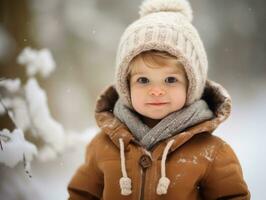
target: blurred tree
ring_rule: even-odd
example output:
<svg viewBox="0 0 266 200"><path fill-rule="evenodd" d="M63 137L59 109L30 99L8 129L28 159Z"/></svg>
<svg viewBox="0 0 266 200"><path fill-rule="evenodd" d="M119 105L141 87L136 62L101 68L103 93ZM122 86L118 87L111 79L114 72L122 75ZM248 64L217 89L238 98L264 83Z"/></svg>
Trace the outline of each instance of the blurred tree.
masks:
<svg viewBox="0 0 266 200"><path fill-rule="evenodd" d="M24 68L18 65L16 61L17 56L24 47L30 45L34 45L28 36L30 15L28 1L26 0L0 0L0 26L7 32L14 42L14 47L8 56L4 59L0 61L0 77L11 78L15 78L19 77L22 81L22 82L26 80L26 76ZM4 116L0 116L0 128L7 128L11 130L15 127L6 113ZM1 97L1 92L0 95Z"/></svg>

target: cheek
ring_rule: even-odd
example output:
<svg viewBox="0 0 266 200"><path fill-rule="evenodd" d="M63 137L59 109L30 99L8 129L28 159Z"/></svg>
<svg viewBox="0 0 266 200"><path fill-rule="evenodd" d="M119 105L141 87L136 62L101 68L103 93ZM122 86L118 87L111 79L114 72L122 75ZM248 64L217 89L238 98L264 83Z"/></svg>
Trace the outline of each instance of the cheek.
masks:
<svg viewBox="0 0 266 200"><path fill-rule="evenodd" d="M177 104L181 104L186 101L186 89L184 88L179 88L177 91L176 89L174 90L170 93L171 95L171 99L176 101Z"/></svg>
<svg viewBox="0 0 266 200"><path fill-rule="evenodd" d="M131 99L133 107L137 107L141 105L144 101L144 92L140 89L136 88L132 88L130 93L131 97Z"/></svg>

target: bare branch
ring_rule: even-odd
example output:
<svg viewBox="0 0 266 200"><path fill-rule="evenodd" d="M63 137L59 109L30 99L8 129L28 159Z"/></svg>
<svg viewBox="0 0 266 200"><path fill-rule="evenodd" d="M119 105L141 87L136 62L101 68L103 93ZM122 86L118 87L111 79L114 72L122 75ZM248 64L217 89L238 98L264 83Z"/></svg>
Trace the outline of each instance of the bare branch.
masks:
<svg viewBox="0 0 266 200"><path fill-rule="evenodd" d="M3 150L3 148L2 143L0 138L0 145L2 152Z"/></svg>

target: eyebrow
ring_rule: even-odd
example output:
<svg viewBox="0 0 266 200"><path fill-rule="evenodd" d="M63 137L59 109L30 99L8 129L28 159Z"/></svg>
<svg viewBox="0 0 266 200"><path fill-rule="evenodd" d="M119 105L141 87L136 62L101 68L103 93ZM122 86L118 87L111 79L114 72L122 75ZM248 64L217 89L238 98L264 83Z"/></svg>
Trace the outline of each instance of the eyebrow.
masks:
<svg viewBox="0 0 266 200"><path fill-rule="evenodd" d="M144 74L143 72L135 72L129 75L131 75L132 76Z"/></svg>
<svg viewBox="0 0 266 200"><path fill-rule="evenodd" d="M176 69L173 70L164 72L166 73L164 74L172 74L183 75L183 71L180 69L176 70ZM145 73L141 71L137 72L135 72L131 74L131 78L132 77L136 75L141 75Z"/></svg>
<svg viewBox="0 0 266 200"><path fill-rule="evenodd" d="M183 74L184 73L184 69L180 68L181 67L178 67L174 68L173 70L173 67L170 71L169 69L169 72L166 73L179 74Z"/></svg>

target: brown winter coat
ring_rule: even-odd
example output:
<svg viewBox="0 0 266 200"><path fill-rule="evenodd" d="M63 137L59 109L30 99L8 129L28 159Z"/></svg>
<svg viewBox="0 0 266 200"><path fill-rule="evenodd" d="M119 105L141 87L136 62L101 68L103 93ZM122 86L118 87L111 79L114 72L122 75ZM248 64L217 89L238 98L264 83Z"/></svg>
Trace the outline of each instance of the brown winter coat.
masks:
<svg viewBox="0 0 266 200"><path fill-rule="evenodd" d="M229 116L231 109L231 100L225 89L217 83L211 81L207 81L203 97L217 117L212 119L191 127L179 134L158 143L148 152L136 141L125 125L118 120L112 113L113 107L118 97L115 89L111 86L101 95L97 102L96 113L96 120L101 130L88 145L85 162L77 171L73 177L68 187L69 195L69 200L90 200L94 199L111 200L141 200L197 200L201 199L210 200L219 199L242 200L250 199L250 194L246 185L238 159L230 146L221 139L211 134L218 126L222 122ZM127 175L132 181L132 193L127 196L122 195L119 183L120 178L122 177L121 166L119 137L123 139L125 152L125 163ZM161 176L161 160L166 144L171 140L175 140L168 152L165 164L166 176L171 181L166 194L158 195L156 192L157 185Z"/></svg>

